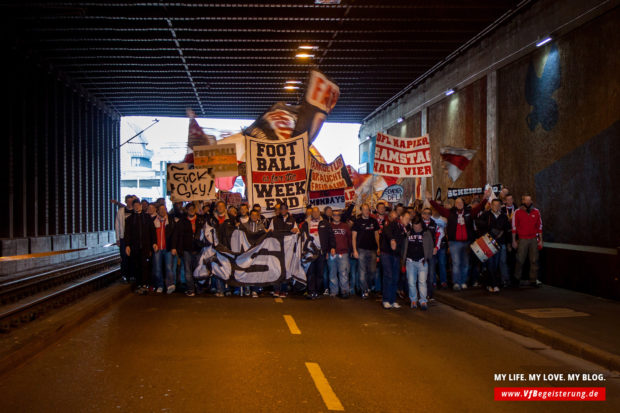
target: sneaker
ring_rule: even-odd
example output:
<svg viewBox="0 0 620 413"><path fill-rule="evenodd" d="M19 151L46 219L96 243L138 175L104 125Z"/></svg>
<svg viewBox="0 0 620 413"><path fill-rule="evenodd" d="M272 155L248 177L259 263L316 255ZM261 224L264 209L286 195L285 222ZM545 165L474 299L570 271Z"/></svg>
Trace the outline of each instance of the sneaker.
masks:
<svg viewBox="0 0 620 413"><path fill-rule="evenodd" d="M469 288L468 287L466 283L462 283L461 285L461 289L465 290L465 289Z"/></svg>
<svg viewBox="0 0 620 413"><path fill-rule="evenodd" d="M224 297L224 293L222 292L216 292L215 296L219 298L220 297Z"/></svg>
<svg viewBox="0 0 620 413"><path fill-rule="evenodd" d="M314 294L308 293L305 296L305 298L309 300L313 300L314 298Z"/></svg>
<svg viewBox="0 0 620 413"><path fill-rule="evenodd" d="M456 291L460 291L461 289L460 285L458 284L454 284L453 286L453 290Z"/></svg>
<svg viewBox="0 0 620 413"><path fill-rule="evenodd" d="M167 294L171 294L176 290L176 286L175 285L171 285L167 287Z"/></svg>
<svg viewBox="0 0 620 413"><path fill-rule="evenodd" d="M129 281L128 281L127 277L123 276L122 279L122 283L124 284L128 284Z"/></svg>
<svg viewBox="0 0 620 413"><path fill-rule="evenodd" d="M189 290L185 292L185 295L189 297L193 297L195 296L195 292L191 291L189 291Z"/></svg>
<svg viewBox="0 0 620 413"><path fill-rule="evenodd" d="M163 289L162 287L158 287L156 291L156 293L160 294L163 293Z"/></svg>
<svg viewBox="0 0 620 413"><path fill-rule="evenodd" d="M328 296L326 295L330 295L329 290L330 289L325 289L323 293L323 295Z"/></svg>
<svg viewBox="0 0 620 413"><path fill-rule="evenodd" d="M426 311L428 308L428 307L427 303L420 303L420 308L422 311Z"/></svg>
<svg viewBox="0 0 620 413"><path fill-rule="evenodd" d="M392 305L391 304L387 302L383 302L383 308L386 309L391 309L392 307Z"/></svg>
<svg viewBox="0 0 620 413"><path fill-rule="evenodd" d="M542 285L542 283L538 280L531 282L528 284L532 287L541 287Z"/></svg>
<svg viewBox="0 0 620 413"><path fill-rule="evenodd" d="M232 295L231 291L227 291L223 294L226 296L230 296Z"/></svg>
<svg viewBox="0 0 620 413"><path fill-rule="evenodd" d="M475 282L472 287L475 288L477 288L481 286L479 282Z"/></svg>
<svg viewBox="0 0 620 413"><path fill-rule="evenodd" d="M500 288L496 286L496 287L493 288L493 292L496 293L500 291Z"/></svg>
<svg viewBox="0 0 620 413"><path fill-rule="evenodd" d="M417 305L416 301L411 301L410 306L411 309L417 309Z"/></svg>
<svg viewBox="0 0 620 413"><path fill-rule="evenodd" d="M279 297L282 298L286 298L288 295L288 293L286 292L280 292Z"/></svg>
<svg viewBox="0 0 620 413"><path fill-rule="evenodd" d="M396 303L393 303L391 304L392 308L398 309L401 308L400 304L399 304L395 302Z"/></svg>
<svg viewBox="0 0 620 413"><path fill-rule="evenodd" d="M278 298L280 297L280 293L276 291L275 290L272 294L272 295L274 298Z"/></svg>
<svg viewBox="0 0 620 413"><path fill-rule="evenodd" d="M488 286L487 289L489 292L493 292L493 287L492 286Z"/></svg>
<svg viewBox="0 0 620 413"><path fill-rule="evenodd" d="M365 292L363 294L362 292L361 298L364 299L368 299L368 294L369 293Z"/></svg>
<svg viewBox="0 0 620 413"><path fill-rule="evenodd" d="M251 293L251 297L253 298L257 298L259 297L257 292L256 291L252 291Z"/></svg>
<svg viewBox="0 0 620 413"><path fill-rule="evenodd" d="M248 297L251 295L251 291L249 287L246 287L245 291L244 292L245 296Z"/></svg>

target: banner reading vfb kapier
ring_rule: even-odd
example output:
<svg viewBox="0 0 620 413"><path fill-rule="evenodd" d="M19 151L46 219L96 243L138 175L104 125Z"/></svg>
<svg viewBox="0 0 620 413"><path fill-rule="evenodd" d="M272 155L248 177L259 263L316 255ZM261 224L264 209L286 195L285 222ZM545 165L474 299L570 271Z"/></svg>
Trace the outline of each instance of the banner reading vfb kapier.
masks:
<svg viewBox="0 0 620 413"><path fill-rule="evenodd" d="M178 202L215 199L216 196L214 176L208 173L207 169L193 169L191 164L185 163L171 163L167 165L167 191L172 202Z"/></svg>
<svg viewBox="0 0 620 413"><path fill-rule="evenodd" d="M250 205L258 203L267 216L273 214L276 203L286 203L291 212L301 212L307 192L307 179L308 147L307 134L305 134L283 141L274 141L248 137L246 139L247 184L248 200Z"/></svg>
<svg viewBox="0 0 620 413"><path fill-rule="evenodd" d="M402 178L407 177L431 177L432 173L430 143L428 135L415 138L408 138L396 137L380 133L378 132L376 142L373 172L378 175Z"/></svg>
<svg viewBox="0 0 620 413"><path fill-rule="evenodd" d="M339 155L333 162L325 164L319 161L312 155L310 156L309 185L309 191L323 191L337 189L343 189L353 185L344 161L342 155Z"/></svg>

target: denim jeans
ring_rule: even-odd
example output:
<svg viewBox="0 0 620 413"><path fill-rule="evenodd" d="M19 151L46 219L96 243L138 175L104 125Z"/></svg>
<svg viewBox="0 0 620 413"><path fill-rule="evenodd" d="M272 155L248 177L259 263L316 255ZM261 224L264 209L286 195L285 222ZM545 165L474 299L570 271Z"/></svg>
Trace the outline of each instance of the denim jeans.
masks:
<svg viewBox="0 0 620 413"><path fill-rule="evenodd" d="M328 265L325 265L324 266L322 280L321 279L322 283L321 289L323 290L327 289L329 285L329 281L330 273ZM328 259L327 261L326 259L326 264L327 264Z"/></svg>
<svg viewBox="0 0 620 413"><path fill-rule="evenodd" d="M452 273L453 283L458 285L465 284L467 279L469 267L469 243L465 241L449 241L449 245L452 262Z"/></svg>
<svg viewBox="0 0 620 413"><path fill-rule="evenodd" d="M337 254L333 257L330 255L327 261L329 270L329 285L330 295L337 295L339 291L342 295L349 294L350 289L349 286L349 259L348 254Z"/></svg>
<svg viewBox="0 0 620 413"><path fill-rule="evenodd" d="M353 295L356 293L356 289L359 289L359 260L352 257L349 257L349 262L350 274L349 276L350 294Z"/></svg>
<svg viewBox="0 0 620 413"><path fill-rule="evenodd" d="M436 258L438 262L439 266L439 278L441 283L447 282L447 248L440 248L437 253Z"/></svg>
<svg viewBox="0 0 620 413"><path fill-rule="evenodd" d="M172 256L170 251L163 250L159 250L153 254L153 264L155 280L155 288L164 288L164 276L165 278L165 286L167 287L175 284L175 278L174 274L172 270Z"/></svg>
<svg viewBox="0 0 620 413"><path fill-rule="evenodd" d="M418 302L418 288L419 290L419 303L427 303L427 286L428 262L420 262L407 259L406 264L406 268L410 302Z"/></svg>
<svg viewBox="0 0 620 413"><path fill-rule="evenodd" d="M376 261L377 256L375 250L358 249L359 259L359 280L360 288L362 293L367 293L369 290L369 285L373 282L376 275L377 268Z"/></svg>
<svg viewBox="0 0 620 413"><path fill-rule="evenodd" d="M400 260L398 255L389 254L385 253L381 253L381 262L384 276L383 283L383 302L386 303L392 304L396 302L396 293L400 271Z"/></svg>
<svg viewBox="0 0 620 413"><path fill-rule="evenodd" d="M195 284L193 276L193 271L198 265L198 261L200 257L200 252L183 251L183 260L185 272L185 276L187 287L187 291L191 292L195 292Z"/></svg>
<svg viewBox="0 0 620 413"><path fill-rule="evenodd" d="M490 287L498 287L501 285L502 281L500 270L501 255L499 251L487 260L489 261L486 262L490 277Z"/></svg>
<svg viewBox="0 0 620 413"><path fill-rule="evenodd" d="M506 244L501 244L500 251L496 254L500 256L499 261L500 259L499 267L501 275L501 280L503 284L508 284L510 280L510 276L508 264L508 253Z"/></svg>

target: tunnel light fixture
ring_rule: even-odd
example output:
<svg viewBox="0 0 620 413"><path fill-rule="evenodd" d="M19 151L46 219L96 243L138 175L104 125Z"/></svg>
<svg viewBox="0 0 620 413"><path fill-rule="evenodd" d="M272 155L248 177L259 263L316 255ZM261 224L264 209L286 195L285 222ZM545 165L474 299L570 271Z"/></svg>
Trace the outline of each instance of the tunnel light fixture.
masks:
<svg viewBox="0 0 620 413"><path fill-rule="evenodd" d="M302 82L303 81L295 80L288 80L285 82L288 86L289 85L301 84Z"/></svg>
<svg viewBox="0 0 620 413"><path fill-rule="evenodd" d="M536 43L536 47L539 47L544 45L545 44L549 43L552 39L552 37L548 36L544 38Z"/></svg>
<svg viewBox="0 0 620 413"><path fill-rule="evenodd" d="M397 123L399 123L403 122L404 118L403 120L403 117L399 117L397 120Z"/></svg>
<svg viewBox="0 0 620 413"><path fill-rule="evenodd" d="M455 90L454 89L450 89L446 91L445 94L447 96L449 96L455 93Z"/></svg>
<svg viewBox="0 0 620 413"><path fill-rule="evenodd" d="M303 58L301 59L308 58L314 58L314 54L302 53L297 53L295 57L298 58Z"/></svg>
<svg viewBox="0 0 620 413"><path fill-rule="evenodd" d="M318 46L310 45L301 45L297 48L304 50L317 50L318 48Z"/></svg>
<svg viewBox="0 0 620 413"><path fill-rule="evenodd" d="M299 88L299 86L289 85L288 85L284 86L285 91L286 90L290 90L290 91L294 90L298 90Z"/></svg>

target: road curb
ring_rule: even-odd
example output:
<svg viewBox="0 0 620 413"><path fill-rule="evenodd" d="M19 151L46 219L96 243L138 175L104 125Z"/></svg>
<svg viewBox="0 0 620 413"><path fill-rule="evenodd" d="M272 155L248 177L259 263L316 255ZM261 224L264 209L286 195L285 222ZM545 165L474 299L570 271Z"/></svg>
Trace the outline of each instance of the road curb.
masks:
<svg viewBox="0 0 620 413"><path fill-rule="evenodd" d="M620 371L620 356L579 341L533 322L528 321L491 307L475 303L450 293L435 291L435 297L438 301L464 311L484 320L495 324L510 331L534 338L554 348L595 363L613 371Z"/></svg>
<svg viewBox="0 0 620 413"><path fill-rule="evenodd" d="M40 320L38 325L31 324L8 334L7 338L15 337L20 344L3 348L0 352L0 378L34 357L41 352L110 306L131 295L129 286L121 284L113 284L101 290L89 294L82 299ZM32 327L33 331L29 328L27 332L23 331L28 327Z"/></svg>

